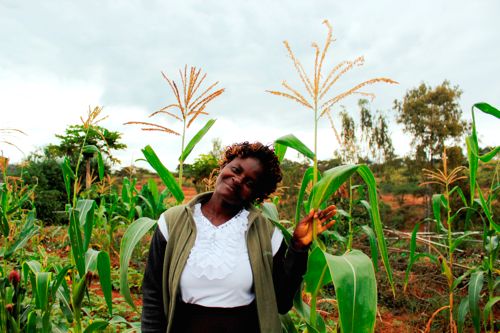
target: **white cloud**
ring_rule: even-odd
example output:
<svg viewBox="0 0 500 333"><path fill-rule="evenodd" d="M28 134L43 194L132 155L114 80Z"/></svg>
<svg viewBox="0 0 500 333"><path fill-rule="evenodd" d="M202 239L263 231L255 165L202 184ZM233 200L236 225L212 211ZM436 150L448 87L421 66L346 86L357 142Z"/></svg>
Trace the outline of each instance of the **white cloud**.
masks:
<svg viewBox="0 0 500 333"><path fill-rule="evenodd" d="M150 143L171 168L175 166L181 145L175 137L142 132L137 127L121 125L127 120L146 120L147 115L172 101L171 93L159 71L178 81L177 70L186 64L201 67L208 73L207 82L220 81L227 92L207 107L211 117L219 119L192 156L209 151L212 137L220 137L226 145L235 141L258 140L268 143L281 135L294 133L312 148L312 122L310 113L292 102L264 93L265 89L278 89L283 79L300 88L300 82L281 42L288 40L308 71L313 66L312 41L323 42L326 32L321 22L327 17L333 26L335 39L327 65L365 55L366 64L343 77L332 94L371 77L388 76L400 82L399 86L378 85L369 88L378 95L372 105L372 109L391 110L393 99L401 99L405 92L423 81L435 86L447 78L464 90L461 102L465 117L470 118L470 106L479 100L500 106L500 83L494 75L500 72L500 47L497 42L500 22L495 18L500 9L500 1L490 0L473 2L462 0L403 2L394 0L337 2L329 0L273 2L261 1L234 2L229 0L211 1L88 1L84 3L59 1L41 2L5 1L0 2L0 39L3 43L0 58L0 99L2 103L1 127L14 127L26 131L30 136L14 138L25 152L55 140L54 134L63 132L67 125L77 123L90 105L103 105L111 120L104 125L121 132L128 151L117 153L125 165L142 156L141 148ZM497 125L487 116L478 116L479 133L486 145L498 144ZM326 122L322 122L319 158L329 158L337 145ZM408 151L410 138L399 128L393 128L393 140L400 155ZM355 97L342 102L352 112L357 110ZM10 147L1 148L15 160L22 156Z"/></svg>

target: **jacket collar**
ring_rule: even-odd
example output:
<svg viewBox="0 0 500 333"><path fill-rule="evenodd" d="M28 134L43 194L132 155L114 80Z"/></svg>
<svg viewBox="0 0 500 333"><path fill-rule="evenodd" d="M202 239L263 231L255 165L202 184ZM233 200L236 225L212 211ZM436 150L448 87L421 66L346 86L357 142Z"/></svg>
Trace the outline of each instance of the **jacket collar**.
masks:
<svg viewBox="0 0 500 333"><path fill-rule="evenodd" d="M199 203L203 203L207 201L212 197L213 191L209 191L211 192L207 192L201 193L192 198L186 205L186 207L192 214L194 206ZM249 213L248 219L249 221L248 227L249 225L249 228L256 218L261 215L261 211L253 205L249 204L248 206L242 208L248 209Z"/></svg>

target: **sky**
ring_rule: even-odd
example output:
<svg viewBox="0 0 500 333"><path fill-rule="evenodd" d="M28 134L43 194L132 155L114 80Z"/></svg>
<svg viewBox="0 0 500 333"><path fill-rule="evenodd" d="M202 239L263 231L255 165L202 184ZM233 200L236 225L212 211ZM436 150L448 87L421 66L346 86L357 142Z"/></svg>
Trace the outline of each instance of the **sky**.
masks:
<svg viewBox="0 0 500 333"><path fill-rule="evenodd" d="M180 137L161 133L140 131L139 126L123 125L128 121L153 121L176 130L181 130L181 123L165 117L148 118L149 114L175 101L162 73L180 83L178 70L186 65L201 67L208 83L218 82L225 92L207 106L208 116L201 116L187 131L188 140L211 118L218 120L188 159L189 164L200 154L210 151L213 138L219 138L224 145L244 141L259 141L269 144L280 137L291 133L313 148L313 113L292 101L269 94L265 90L279 90L283 80L304 91L283 45L286 39L309 74L313 68L314 58L313 42L323 45L327 32L323 20L328 19L333 27L334 42L325 63L327 70L342 61L364 56L365 64L345 74L329 93L333 96L367 79L384 76L399 81L399 85L375 84L364 90L377 95L369 107L382 112L391 120L391 134L397 154L401 156L411 152L411 138L395 121L394 100L401 100L406 92L424 82L432 86L440 84L446 79L463 90L460 102L465 120L471 118L471 105L483 101L500 107L500 2L496 0L445 0L400 1L396 0L335 1L331 0L249 1L220 0L214 1L61 1L32 1L0 0L0 129L18 128L25 133L0 134L0 140L15 143L21 151L1 141L0 151L14 162L19 162L36 149L58 141L54 134L62 134L68 125L79 123L90 107L101 106L108 118L99 125L123 133L122 140L129 148L115 153L123 166L132 164L143 167L141 148L150 144L170 170L175 168L180 151ZM339 146L326 118L319 121L319 159L330 159ZM477 119L480 139L483 145L498 145L498 123L491 116L479 115ZM358 113L357 96L352 96L333 107L334 122L340 127L339 112L343 107L354 116Z"/></svg>

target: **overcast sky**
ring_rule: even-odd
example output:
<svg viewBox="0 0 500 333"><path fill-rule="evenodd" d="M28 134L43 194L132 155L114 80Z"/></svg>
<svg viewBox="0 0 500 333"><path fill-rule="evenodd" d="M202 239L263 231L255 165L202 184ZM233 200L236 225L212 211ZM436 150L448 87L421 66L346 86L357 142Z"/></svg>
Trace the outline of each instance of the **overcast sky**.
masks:
<svg viewBox="0 0 500 333"><path fill-rule="evenodd" d="M326 61L326 68L364 54L365 64L342 77L332 94L339 93L355 84L374 77L389 77L399 82L398 86L383 84L373 85L367 89L378 97L370 104L373 110L382 110L390 119L394 119L393 100L402 98L405 92L423 82L434 86L446 79L463 90L461 104L465 118L469 119L472 104L481 100L500 107L500 0L407 1L388 0L380 1L234 1L34 1L0 0L0 128L22 129L28 136L0 134L0 139L15 142L24 153L0 142L0 149L16 163L37 147L56 142L55 133L61 134L68 125L78 123L89 107L100 105L109 117L101 126L121 132L128 149L117 154L124 166L143 156L140 149L150 143L168 167L174 169L180 152L180 137L141 131L138 126L123 126L126 121L147 121L150 113L173 102L173 96L160 71L179 82L178 70L186 64L200 67L208 73L207 82L218 82L227 91L208 106L209 117L200 118L187 134L189 138L210 118L218 119L203 142L193 152L188 163L199 154L209 152L212 138L220 138L224 144L245 140L271 143L280 136L293 133L312 148L312 113L293 102L265 93L269 89L279 89L282 80L302 89L282 43L287 39L309 73L313 64L311 41L323 44L327 31L322 21L327 18L333 27L335 42ZM338 147L328 122L325 118L320 125L319 158L328 159ZM498 145L498 122L487 116L478 116L479 132L483 144ZM396 126L390 128L397 153L401 155L409 152L411 138ZM355 115L357 96L345 100L334 109L335 114L343 105ZM181 123L172 123L170 119L158 117L153 120L178 130Z"/></svg>

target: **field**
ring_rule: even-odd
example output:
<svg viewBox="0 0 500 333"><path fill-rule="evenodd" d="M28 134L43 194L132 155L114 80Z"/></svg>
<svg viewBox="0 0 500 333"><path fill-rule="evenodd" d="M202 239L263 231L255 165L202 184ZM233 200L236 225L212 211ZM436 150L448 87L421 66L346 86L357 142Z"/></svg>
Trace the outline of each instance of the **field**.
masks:
<svg viewBox="0 0 500 333"><path fill-rule="evenodd" d="M422 84L395 103L399 123L404 123L415 144L413 156L395 157L386 119L381 112L371 113L367 99L359 100L360 122L356 123L346 111L340 112L342 129L337 132L332 121L333 106L346 97L356 94L369 98L375 96L364 90L373 84L397 84L394 80L383 77L368 79L342 92L330 96L330 90L340 77L364 62L363 57L341 62L327 72L323 63L332 41L332 27L325 21L328 33L323 49L314 42L315 58L313 74L309 77L287 41L284 45L304 87L304 93L284 82L281 91L273 90L268 93L299 103L311 116L313 147L309 147L292 133L275 139L273 149L280 163L284 178L269 200L258 206L264 216L290 238L296 224L311 211L317 211L333 204L337 205L336 224L321 234L313 233L306 274L291 311L280 317L283 331L289 333L364 332L498 332L500 328L500 276L498 255L500 251L499 158L500 147L480 147L475 120L479 114L498 121L500 110L486 103L473 104L471 124L464 122L456 102L462 92L447 81L435 88ZM120 133L107 130L98 124L104 117L101 107L91 108L81 124L68 126L64 135L56 135L60 142L31 154L21 163L10 166L8 157L0 155L0 332L134 332L140 330L141 286L151 235L161 214L168 208L185 202L195 194L213 188L223 150L220 142L214 141L212 150L195 158L193 165L187 159L217 120L210 119L193 135L189 126L206 114L206 105L225 91L214 83L198 90L206 77L198 68L186 66L179 71L181 80L178 84L164 75L176 101L149 115L153 117L161 115L180 123L182 131L149 121L131 121L124 124L179 137L180 146L175 173L168 169L149 144L141 151L149 170L131 166L112 171L114 151L127 148L120 141ZM330 160L318 160L318 146L329 142L318 142L318 123L328 120L341 147ZM287 152L300 155L301 163L286 159ZM446 144L452 139L461 140L466 149ZM21 130L0 129L8 133Z"/></svg>

